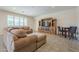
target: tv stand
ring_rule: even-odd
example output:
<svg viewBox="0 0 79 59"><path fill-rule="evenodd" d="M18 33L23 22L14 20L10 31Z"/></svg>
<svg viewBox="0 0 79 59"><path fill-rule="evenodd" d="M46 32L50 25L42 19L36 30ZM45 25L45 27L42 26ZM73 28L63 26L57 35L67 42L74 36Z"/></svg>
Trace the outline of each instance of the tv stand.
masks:
<svg viewBox="0 0 79 59"><path fill-rule="evenodd" d="M56 29L57 25L56 21L57 23L56 19L50 18L47 18L40 20L39 23L38 31L40 32L44 32L54 34L56 34Z"/></svg>

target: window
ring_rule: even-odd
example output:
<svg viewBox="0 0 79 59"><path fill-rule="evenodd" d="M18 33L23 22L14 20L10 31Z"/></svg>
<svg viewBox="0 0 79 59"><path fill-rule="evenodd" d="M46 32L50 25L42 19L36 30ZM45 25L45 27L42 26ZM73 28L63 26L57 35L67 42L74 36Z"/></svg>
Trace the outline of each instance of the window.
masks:
<svg viewBox="0 0 79 59"><path fill-rule="evenodd" d="M13 20L13 16L8 16L8 26L13 26L14 25L13 22L14 24Z"/></svg>
<svg viewBox="0 0 79 59"><path fill-rule="evenodd" d="M19 26L19 17L15 17L14 21L14 25L17 26Z"/></svg>
<svg viewBox="0 0 79 59"><path fill-rule="evenodd" d="M20 18L20 26L23 26L24 24L24 20L21 16Z"/></svg>
<svg viewBox="0 0 79 59"><path fill-rule="evenodd" d="M13 16L8 15L8 22L7 20L8 26L12 27L10 26L26 26L27 24L27 19L25 17L21 17Z"/></svg>

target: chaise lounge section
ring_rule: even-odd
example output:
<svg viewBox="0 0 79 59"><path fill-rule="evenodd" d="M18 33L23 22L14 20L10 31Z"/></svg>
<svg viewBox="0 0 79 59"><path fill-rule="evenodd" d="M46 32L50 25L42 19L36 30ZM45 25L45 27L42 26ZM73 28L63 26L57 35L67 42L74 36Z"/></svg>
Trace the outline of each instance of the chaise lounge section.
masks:
<svg viewBox="0 0 79 59"><path fill-rule="evenodd" d="M36 42L37 36L33 35L32 36L28 36L23 38L21 38L18 40L14 41L15 50L13 51L20 52L21 51L22 52L26 52L24 51L29 52L37 50L36 49Z"/></svg>
<svg viewBox="0 0 79 59"><path fill-rule="evenodd" d="M37 49L41 47L42 45L46 43L46 35L42 33L43 34L39 33L36 32L36 33L29 34L28 36L36 35L37 37L36 43L37 43L36 47Z"/></svg>

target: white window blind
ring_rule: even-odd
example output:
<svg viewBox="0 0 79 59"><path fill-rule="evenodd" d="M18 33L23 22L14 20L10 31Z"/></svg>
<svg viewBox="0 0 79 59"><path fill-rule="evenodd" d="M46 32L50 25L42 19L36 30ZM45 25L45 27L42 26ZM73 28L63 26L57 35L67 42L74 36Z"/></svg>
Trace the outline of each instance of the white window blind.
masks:
<svg viewBox="0 0 79 59"><path fill-rule="evenodd" d="M25 17L20 17L8 15L8 17L6 18L8 18L7 22L9 27L12 26L27 26L27 18Z"/></svg>
<svg viewBox="0 0 79 59"><path fill-rule="evenodd" d="M8 21L7 19L8 26L13 26L14 24L13 20L14 22L13 17L14 16L8 16Z"/></svg>

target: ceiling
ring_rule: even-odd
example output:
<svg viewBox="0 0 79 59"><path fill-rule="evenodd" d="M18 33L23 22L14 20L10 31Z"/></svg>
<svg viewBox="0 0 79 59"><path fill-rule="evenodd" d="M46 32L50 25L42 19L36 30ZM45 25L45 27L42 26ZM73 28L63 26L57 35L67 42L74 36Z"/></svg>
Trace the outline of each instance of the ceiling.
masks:
<svg viewBox="0 0 79 59"><path fill-rule="evenodd" d="M76 8L75 6L0 6L0 9L3 10L16 13L25 15L30 16L39 16L45 14L57 12L69 9Z"/></svg>

